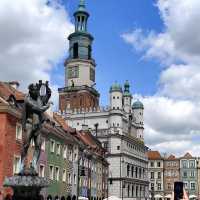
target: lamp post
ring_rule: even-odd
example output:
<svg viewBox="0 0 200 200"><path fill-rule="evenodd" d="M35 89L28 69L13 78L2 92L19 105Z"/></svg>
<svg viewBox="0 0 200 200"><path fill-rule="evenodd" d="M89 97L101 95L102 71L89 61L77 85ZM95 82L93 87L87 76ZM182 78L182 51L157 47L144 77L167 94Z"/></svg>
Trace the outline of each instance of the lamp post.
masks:
<svg viewBox="0 0 200 200"><path fill-rule="evenodd" d="M80 191L80 177L86 176L85 175L85 170L83 165L81 168L81 174L80 171L80 160L82 159L83 161L83 156L85 156L86 150L87 149L82 150L84 149L80 149L79 154L81 151L81 154L79 158L78 159L78 172L77 176L78 180L77 189L77 200L78 200Z"/></svg>

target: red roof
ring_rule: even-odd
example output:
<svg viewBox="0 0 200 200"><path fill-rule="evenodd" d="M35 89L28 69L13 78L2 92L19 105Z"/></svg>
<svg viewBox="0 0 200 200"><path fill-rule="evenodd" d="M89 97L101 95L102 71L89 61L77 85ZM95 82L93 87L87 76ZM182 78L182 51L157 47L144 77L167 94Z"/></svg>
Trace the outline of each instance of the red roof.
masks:
<svg viewBox="0 0 200 200"><path fill-rule="evenodd" d="M165 160L177 160L177 158L173 155L172 154Z"/></svg>
<svg viewBox="0 0 200 200"><path fill-rule="evenodd" d="M159 152L157 151L148 151L147 154L149 160L161 160L162 158Z"/></svg>
<svg viewBox="0 0 200 200"><path fill-rule="evenodd" d="M188 159L193 158L191 154L188 152L181 158L185 158Z"/></svg>
<svg viewBox="0 0 200 200"><path fill-rule="evenodd" d="M0 82L0 97L1 97L7 101L8 100L10 96L14 96L16 100L24 100L25 94L11 86L9 83L5 82Z"/></svg>

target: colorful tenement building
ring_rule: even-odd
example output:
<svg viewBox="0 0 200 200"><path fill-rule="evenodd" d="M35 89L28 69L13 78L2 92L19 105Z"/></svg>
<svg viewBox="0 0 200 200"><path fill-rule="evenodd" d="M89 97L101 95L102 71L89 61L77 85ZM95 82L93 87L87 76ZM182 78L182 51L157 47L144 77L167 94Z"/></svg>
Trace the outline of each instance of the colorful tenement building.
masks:
<svg viewBox="0 0 200 200"><path fill-rule="evenodd" d="M49 122L45 124L42 130L42 150L38 165L39 176L44 177L48 177L51 183L49 188L43 190L42 193L44 197L59 198L71 200L71 199L75 200L79 192L79 196L88 197L92 199L100 200L106 197L107 191L107 179L102 178L108 176L108 164L105 158L105 149L100 145L99 141L88 132L78 132L74 129L70 128L65 122L62 117L54 113L48 112ZM8 194L12 194L11 189L3 188L3 182L5 177L9 177L19 172L21 158L20 158L24 135L22 129L21 120L24 98L25 94L18 92L16 83L10 83L0 82L0 139L0 199ZM28 160L30 160L32 156L32 148L30 148ZM93 178L97 181L91 186L91 181ZM85 163L84 168L82 167L81 160ZM84 180L84 191L81 179ZM94 172L91 168L95 169Z"/></svg>
<svg viewBox="0 0 200 200"><path fill-rule="evenodd" d="M200 164L199 163L199 158L193 157L190 153L186 153L183 157L176 157L173 155L168 156L170 157L163 156L157 151L149 151L147 155L148 155L149 162L148 166L149 176L150 185L149 186L150 194L151 198L160 199L158 200L167 199L167 200L172 198L172 193L174 190L174 182L178 181L182 181L184 183L184 187L190 199L198 199L199 197L200 180L199 169Z"/></svg>

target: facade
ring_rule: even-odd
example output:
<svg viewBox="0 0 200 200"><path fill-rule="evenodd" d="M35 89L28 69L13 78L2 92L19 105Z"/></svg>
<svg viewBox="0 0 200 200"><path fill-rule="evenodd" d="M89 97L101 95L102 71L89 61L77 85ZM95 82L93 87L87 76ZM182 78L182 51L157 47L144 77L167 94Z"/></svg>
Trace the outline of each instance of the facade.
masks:
<svg viewBox="0 0 200 200"><path fill-rule="evenodd" d="M0 136L1 140L0 141L0 199L1 199L7 195L8 193L12 193L11 189L7 188L3 188L3 182L6 176L12 176L16 173L19 172L19 168L21 151L22 143L23 140L22 127L20 122L21 116L20 108L16 109L16 107L12 104L17 104L17 102L20 102L23 98L23 94L19 92L18 92L8 83L6 83L0 82Z"/></svg>
<svg viewBox="0 0 200 200"><path fill-rule="evenodd" d="M174 190L174 182L179 181L180 181L180 160L173 155L170 155L169 157L164 160L164 184L165 198L171 199L172 197L172 193Z"/></svg>
<svg viewBox="0 0 200 200"><path fill-rule="evenodd" d="M95 71L96 65L92 55L92 44L93 38L87 29L87 23L89 14L86 10L85 3L81 0L78 9L74 14L75 20L75 32L68 37L70 45L69 56L65 63L65 87L58 89L59 93L59 113L66 121L70 126L79 130L90 130L94 136L100 140L102 145L107 151L106 157L110 165L109 168L109 183L108 190L109 196L116 196L121 198L132 199L140 198L143 199L147 198L148 194L147 168L148 162L145 154L146 148L144 142L144 137L143 132L144 128L143 117L144 106L139 100L135 101L132 106L132 96L130 92L130 86L127 80L123 88L118 84L116 83L111 86L109 94L110 98L110 104L105 108L100 108L99 103L99 94L95 87ZM92 188L92 193L93 193L100 188L101 182L99 182L97 188Z"/></svg>
<svg viewBox="0 0 200 200"><path fill-rule="evenodd" d="M163 158L158 151L150 151L147 153L149 161L148 168L149 185L150 195L151 199L164 199L164 164L164 160Z"/></svg>
<svg viewBox="0 0 200 200"><path fill-rule="evenodd" d="M182 157L180 159L180 180L184 182L184 186L186 190L188 193L189 198L197 198L198 188L198 180L197 161L195 157L192 157L192 155L188 153L187 153Z"/></svg>
<svg viewBox="0 0 200 200"><path fill-rule="evenodd" d="M106 193L104 188L107 187L107 179L105 180L102 173L107 177L108 169L108 164L105 159L105 150L101 146L99 141L88 132L85 137L83 133L79 133L74 129L68 126L63 118L55 113L48 112L49 122L45 123L41 131L42 141L41 149L42 149L38 164L38 170L39 176L49 178L50 182L50 186L42 191L42 195L46 198L53 199L59 198L71 200L76 200L78 195L87 197L92 195L93 199L102 200ZM22 130L21 121L21 116L23 105L25 95L17 90L11 83L0 82L0 118L1 122L0 127L0 196L0 200L7 195L12 195L12 190L8 188L3 188L3 184L5 177L10 177L19 172L21 159L21 151L23 144L23 140L25 136ZM31 143L29 151L28 162L32 157L34 143ZM85 172L82 176L81 174L82 167L81 160L82 158L84 161ZM84 188L82 187L80 179L81 176L84 180ZM85 138L87 135L91 135L86 141ZM90 182L96 180L94 184ZM85 149L88 150L83 154Z"/></svg>

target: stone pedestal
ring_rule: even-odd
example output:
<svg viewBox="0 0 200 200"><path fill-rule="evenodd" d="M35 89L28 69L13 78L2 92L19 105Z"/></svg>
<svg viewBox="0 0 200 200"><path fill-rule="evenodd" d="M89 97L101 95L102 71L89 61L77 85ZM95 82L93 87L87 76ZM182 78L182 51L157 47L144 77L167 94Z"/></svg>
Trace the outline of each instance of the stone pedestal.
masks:
<svg viewBox="0 0 200 200"><path fill-rule="evenodd" d="M8 178L5 179L4 183L4 187L11 187L13 190L13 200L41 200L40 193L41 189L47 187L48 187L49 184L47 179L39 177L36 173L34 174L23 173L23 174L16 175L12 177Z"/></svg>

